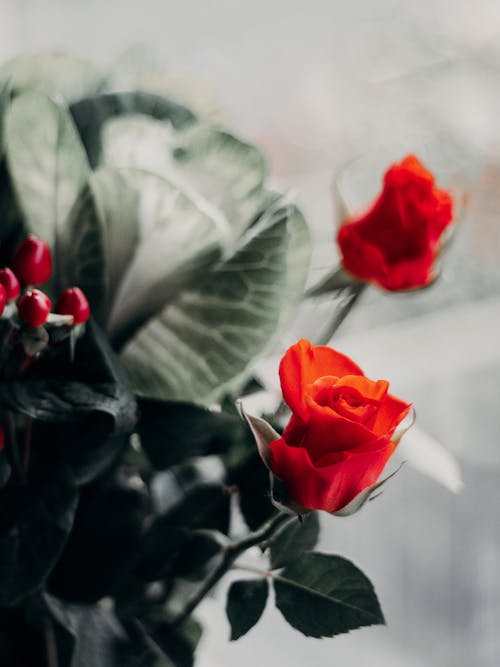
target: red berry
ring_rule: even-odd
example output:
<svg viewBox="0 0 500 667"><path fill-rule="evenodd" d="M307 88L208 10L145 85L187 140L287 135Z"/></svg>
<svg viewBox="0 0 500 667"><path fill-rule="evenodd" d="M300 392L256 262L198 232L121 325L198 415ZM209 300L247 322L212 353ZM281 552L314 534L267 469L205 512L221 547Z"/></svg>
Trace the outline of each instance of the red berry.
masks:
<svg viewBox="0 0 500 667"><path fill-rule="evenodd" d="M20 284L18 279L10 268L0 268L0 283L5 289L7 302L9 302L17 299L20 293Z"/></svg>
<svg viewBox="0 0 500 667"><path fill-rule="evenodd" d="M86 322L90 315L90 309L88 301L82 290L77 287L73 287L65 290L60 296L54 310L55 313L63 315L73 315L73 324L80 324Z"/></svg>
<svg viewBox="0 0 500 667"><path fill-rule="evenodd" d="M30 326L35 328L42 326L46 322L51 309L51 302L47 295L38 289L34 289L27 292L21 299L18 305L18 314L21 320Z"/></svg>
<svg viewBox="0 0 500 667"><path fill-rule="evenodd" d="M11 264L13 270L20 282L25 285L38 285L47 281L50 277L52 270L52 258L50 248L45 240L29 235L17 248L13 256Z"/></svg>
<svg viewBox="0 0 500 667"><path fill-rule="evenodd" d="M0 283L0 316L2 315L4 310L7 298L6 297L6 292L4 287Z"/></svg>

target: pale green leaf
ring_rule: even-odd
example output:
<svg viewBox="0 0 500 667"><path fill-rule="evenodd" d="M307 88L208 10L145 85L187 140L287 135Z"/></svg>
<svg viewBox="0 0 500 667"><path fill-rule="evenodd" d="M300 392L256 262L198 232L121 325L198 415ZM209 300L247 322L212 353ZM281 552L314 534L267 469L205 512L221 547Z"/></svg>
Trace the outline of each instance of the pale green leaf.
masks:
<svg viewBox="0 0 500 667"><path fill-rule="evenodd" d="M266 174L266 166L264 158L258 149L228 133L213 127L198 124L182 132L175 131L170 123L138 115L110 119L103 128L101 161L106 164L118 167L131 167L148 170L174 182L191 195L195 193L207 200L211 207L220 211L229 224L233 242L249 225L263 200L263 185Z"/></svg>
<svg viewBox="0 0 500 667"><path fill-rule="evenodd" d="M291 209L287 207L275 212L273 218L253 228L234 255L226 262L220 265L197 286L185 291L158 316L148 323L123 350L122 358L133 386L138 393L157 397L208 403L214 401L247 372L252 361L265 351L281 319L282 303L287 290L288 247L290 238L288 227Z"/></svg>
<svg viewBox="0 0 500 667"><path fill-rule="evenodd" d="M71 227L71 235L74 240L71 264L75 283L80 285L89 295L102 321L107 320L107 329L115 341L125 339L130 329L142 323L158 311L209 262L217 259L223 233L214 219L174 185L154 174L128 169L102 168L91 175L88 188L75 209Z"/></svg>
<svg viewBox="0 0 500 667"><path fill-rule="evenodd" d="M0 160L3 155L3 149L4 143L3 139L4 135L4 116L10 102L11 92L11 85L9 80L2 83L0 80Z"/></svg>
<svg viewBox="0 0 500 667"><path fill-rule="evenodd" d="M0 80L9 78L15 90L35 89L53 97L63 99L69 102L97 92L102 84L103 80L103 75L95 65L87 60L70 55L58 53L40 53L22 54L4 64L0 68Z"/></svg>
<svg viewBox="0 0 500 667"><path fill-rule="evenodd" d="M35 91L27 91L15 98L8 109L5 118L5 149L8 166L17 198L25 219L28 230L45 239L53 249L65 253L68 243L66 224L70 211L85 185L89 171L86 155L70 115L65 107L56 103L45 95Z"/></svg>

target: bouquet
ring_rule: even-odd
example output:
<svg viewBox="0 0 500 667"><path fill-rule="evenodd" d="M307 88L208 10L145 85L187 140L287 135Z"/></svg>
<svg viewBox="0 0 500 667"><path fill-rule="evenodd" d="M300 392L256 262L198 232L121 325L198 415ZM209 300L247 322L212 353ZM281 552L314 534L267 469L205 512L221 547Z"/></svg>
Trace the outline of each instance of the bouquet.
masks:
<svg viewBox="0 0 500 667"><path fill-rule="evenodd" d="M298 207L269 184L266 161L259 149L192 111L165 93L120 89L124 79L69 56L41 54L17 58L0 69L0 314L0 573L0 656L4 664L58 667L192 666L202 631L196 608L230 570L243 572L228 588L226 604L231 640L244 635L260 620L272 584L277 608L292 627L311 637L328 637L385 621L371 580L347 558L314 550L319 534L318 511L342 518L360 510L393 474L380 478L412 416L412 404L389 393L389 381L368 379L355 361L326 344L368 284L392 291L426 288L437 278L436 263L454 217L452 198L414 155L387 169L380 195L363 213L348 212L336 236L342 263L306 292L311 246L307 223ZM251 414L251 395L262 387L256 369L259 361L277 349L303 298L332 300L332 317L323 340L298 340L284 352L279 367L283 403L263 414ZM259 553L255 567L242 558Z"/></svg>

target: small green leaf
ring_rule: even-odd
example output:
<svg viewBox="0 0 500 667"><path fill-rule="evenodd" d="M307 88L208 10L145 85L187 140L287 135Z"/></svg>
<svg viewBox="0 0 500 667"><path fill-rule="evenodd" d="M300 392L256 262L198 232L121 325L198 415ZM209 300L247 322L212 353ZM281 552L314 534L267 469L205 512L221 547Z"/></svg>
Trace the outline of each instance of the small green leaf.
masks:
<svg viewBox="0 0 500 667"><path fill-rule="evenodd" d="M103 75L94 64L89 61L67 54L45 52L39 53L21 54L0 67L0 79L10 78L15 91L20 92L27 88L34 89L56 98L63 98L68 102L93 94L98 90L103 81Z"/></svg>
<svg viewBox="0 0 500 667"><path fill-rule="evenodd" d="M226 607L226 613L231 626L231 640L236 640L248 632L259 620L264 610L268 595L268 580L263 578L262 579L242 580L233 582L230 587L228 593Z"/></svg>
<svg viewBox="0 0 500 667"><path fill-rule="evenodd" d="M271 540L270 547L271 565L273 569L282 567L300 557L304 552L312 550L318 541L320 527L317 512L312 512L304 517L301 522L298 520L281 531Z"/></svg>
<svg viewBox="0 0 500 667"><path fill-rule="evenodd" d="M312 552L303 554L300 559L285 568L282 573L273 577L276 595L276 605L288 622L295 628L307 636L318 637L329 637L365 626L384 624L384 618L372 584L362 572L349 561L339 556Z"/></svg>
<svg viewBox="0 0 500 667"><path fill-rule="evenodd" d="M64 106L58 104L40 92L27 91L15 98L8 109L5 118L5 149L8 167L14 186L17 199L23 212L27 228L47 241L53 251L64 253L71 241L67 236L65 228L70 211L85 185L89 171L89 167L85 152L68 111Z"/></svg>

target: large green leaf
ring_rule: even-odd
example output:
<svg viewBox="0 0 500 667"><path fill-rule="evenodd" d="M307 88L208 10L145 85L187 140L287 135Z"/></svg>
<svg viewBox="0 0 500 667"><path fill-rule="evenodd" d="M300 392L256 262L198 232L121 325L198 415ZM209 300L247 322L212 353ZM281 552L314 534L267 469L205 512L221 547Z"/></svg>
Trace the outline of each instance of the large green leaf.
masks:
<svg viewBox="0 0 500 667"><path fill-rule="evenodd" d="M226 613L231 626L231 640L236 640L248 632L259 620L264 610L268 595L268 581L264 579L241 580L232 583L228 592L226 607Z"/></svg>
<svg viewBox="0 0 500 667"><path fill-rule="evenodd" d="M124 116L108 120L102 131L102 162L117 167L130 167L144 169L171 180L190 192L196 192L203 196L211 206L221 211L231 228L231 236L234 241L250 223L262 202L264 181L267 169L264 157L256 147L246 143L229 133L213 127L204 125L194 125L184 132L175 132L171 124L143 116Z"/></svg>
<svg viewBox="0 0 500 667"><path fill-rule="evenodd" d="M282 319L283 300L291 297L287 282L289 278L288 250L291 236L288 224L295 211L294 207L284 207L274 211L272 216L252 228L240 247L228 261L218 266L199 286L186 290L157 317L150 321L125 347L121 356L134 389L140 394L153 397L192 401L209 404L245 379L252 361L265 351Z"/></svg>
<svg viewBox="0 0 500 667"><path fill-rule="evenodd" d="M40 53L22 54L4 64L0 67L0 80L9 78L16 93L28 88L38 90L56 98L62 98L69 102L97 92L103 83L103 75L94 64L89 61L71 55L58 53Z"/></svg>
<svg viewBox="0 0 500 667"><path fill-rule="evenodd" d="M122 341L129 332L160 310L206 263L212 262L219 256L221 239L225 232L213 217L174 185L153 174L138 170L103 168L93 173L89 180L89 186L73 210L69 227L73 244L67 260L65 273L88 294L93 309L103 324L107 319L107 330L115 341Z"/></svg>
<svg viewBox="0 0 500 667"><path fill-rule="evenodd" d="M281 531L271 540L270 547L271 564L272 568L279 568L299 558L304 552L312 550L316 544L319 536L320 527L317 512L312 512L304 517L302 520L298 520Z"/></svg>
<svg viewBox="0 0 500 667"><path fill-rule="evenodd" d="M28 91L19 95L11 104L5 116L5 149L9 171L14 185L15 192L29 230L47 240L53 250L64 254L71 240L66 237L66 225L69 213L85 185L89 171L86 155L69 113L65 107L56 103L41 92Z"/></svg>
<svg viewBox="0 0 500 667"><path fill-rule="evenodd" d="M135 91L131 92L104 94L85 99L71 106L70 110L75 122L87 152L91 166L95 168L99 162L101 154L102 139L101 134L104 123L110 119L125 115L136 114L142 114L160 120L168 120L174 128L180 129L186 127L195 122L196 117L189 109L166 97L148 93Z"/></svg>
<svg viewBox="0 0 500 667"><path fill-rule="evenodd" d="M290 565L273 578L276 595L276 605L290 625L307 636L318 637L329 637L364 626L384 624L384 618L372 584L364 574L349 561L339 556L312 552L303 554L300 559Z"/></svg>

